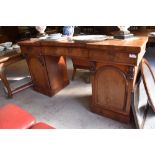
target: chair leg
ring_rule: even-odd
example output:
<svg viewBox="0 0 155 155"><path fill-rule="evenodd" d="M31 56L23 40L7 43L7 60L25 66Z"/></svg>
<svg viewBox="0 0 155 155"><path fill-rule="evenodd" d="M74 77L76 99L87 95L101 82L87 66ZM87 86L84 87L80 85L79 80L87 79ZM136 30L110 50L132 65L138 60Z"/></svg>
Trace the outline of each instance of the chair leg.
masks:
<svg viewBox="0 0 155 155"><path fill-rule="evenodd" d="M12 98L13 96L9 83L4 72L5 71L1 71L0 73L0 77L4 85L7 90L7 94L8 92L7 96L8 94L8 98Z"/></svg>
<svg viewBox="0 0 155 155"><path fill-rule="evenodd" d="M26 89L32 86L33 86L33 84L31 80L30 82L29 82L18 87L13 90L12 89L12 94L14 94Z"/></svg>
<svg viewBox="0 0 155 155"><path fill-rule="evenodd" d="M76 68L75 66L72 74L72 80L74 80L76 72Z"/></svg>

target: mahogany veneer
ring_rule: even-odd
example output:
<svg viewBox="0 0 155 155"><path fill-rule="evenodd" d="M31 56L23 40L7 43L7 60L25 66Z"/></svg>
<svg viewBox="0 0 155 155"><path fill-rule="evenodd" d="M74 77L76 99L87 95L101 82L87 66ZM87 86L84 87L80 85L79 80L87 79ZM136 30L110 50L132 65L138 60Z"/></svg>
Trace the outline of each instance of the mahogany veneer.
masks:
<svg viewBox="0 0 155 155"><path fill-rule="evenodd" d="M131 92L132 93L135 83L139 64L142 58L145 53L145 49L148 38L146 37L134 37L129 39L123 40L115 39L111 40L107 40L99 42L89 43L79 43L72 41L64 40L53 42L55 41L50 41L34 39L23 41L19 43L21 47L22 52L26 57L34 85L34 89L42 93L50 96L54 94L68 84L69 82L67 74L67 69L66 65L65 56L69 56L80 60L85 60L89 62L89 66L91 74L92 92L92 101L90 105L92 111L105 116L124 122L128 122L130 118Z"/></svg>

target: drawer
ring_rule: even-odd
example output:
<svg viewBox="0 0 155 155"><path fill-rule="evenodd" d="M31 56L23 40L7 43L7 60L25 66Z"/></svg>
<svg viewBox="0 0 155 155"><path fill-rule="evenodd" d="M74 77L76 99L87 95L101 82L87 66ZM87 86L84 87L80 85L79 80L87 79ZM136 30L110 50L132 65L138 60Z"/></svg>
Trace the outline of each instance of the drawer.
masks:
<svg viewBox="0 0 155 155"><path fill-rule="evenodd" d="M28 54L30 56L36 55L40 55L41 53L41 48L39 47L25 46L21 46L21 52L24 54Z"/></svg>
<svg viewBox="0 0 155 155"><path fill-rule="evenodd" d="M133 53L120 53L112 51L108 51L96 50L89 50L89 59L92 61L109 62L128 64L136 65L137 63L137 58L138 58L137 54Z"/></svg>
<svg viewBox="0 0 155 155"><path fill-rule="evenodd" d="M46 46L48 47L42 47L42 53L45 55L58 56L62 56L60 55L64 56L68 55L69 48L68 50L68 48L60 47L50 47Z"/></svg>
<svg viewBox="0 0 155 155"><path fill-rule="evenodd" d="M88 58L88 50L84 48L70 48L69 51L68 56L73 57L79 57L84 58Z"/></svg>

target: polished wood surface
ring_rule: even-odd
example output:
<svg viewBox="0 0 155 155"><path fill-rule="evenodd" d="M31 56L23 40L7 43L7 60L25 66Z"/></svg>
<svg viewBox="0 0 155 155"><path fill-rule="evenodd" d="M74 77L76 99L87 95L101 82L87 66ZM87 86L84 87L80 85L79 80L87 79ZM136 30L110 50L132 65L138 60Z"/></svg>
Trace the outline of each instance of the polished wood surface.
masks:
<svg viewBox="0 0 155 155"><path fill-rule="evenodd" d="M64 57L59 55L60 56L49 56L43 55L42 50L36 43L36 46L21 46L21 49L27 61L30 73L32 78L33 84L34 89L39 92L49 96L52 96L64 87L69 83L67 72L67 70L66 61ZM48 51L50 49L47 49L47 53Z"/></svg>
<svg viewBox="0 0 155 155"><path fill-rule="evenodd" d="M32 86L32 82L31 81L16 88L15 88L12 90L10 86L9 81L8 82L5 72L5 68L6 70L7 66L22 60L24 59L21 53L18 53L14 51L11 52L0 57L0 77L5 87L7 92L6 92L8 97L10 98L13 97L13 93L14 94Z"/></svg>
<svg viewBox="0 0 155 155"><path fill-rule="evenodd" d="M45 40L31 39L26 41L20 42L22 53L27 54L27 60L33 81L35 81L33 77L40 78L44 78L39 81L46 81L45 87L37 86L43 91L39 91L45 94L47 90L52 91L55 86L61 86L58 88L62 88L68 84L67 70L65 62L65 56L89 62L89 68L91 73L92 93L92 100L90 106L92 111L105 116L124 122L128 122L130 118L131 92L132 93L136 80L137 72L139 64L142 58L145 53L146 44L148 40L148 37L136 37L138 36L132 38L123 40L115 39L98 42L88 43L82 43L71 41L66 39L58 41L49 41ZM31 63L29 62L29 58L34 52L34 56L37 60L35 61L42 61L44 67L43 68L39 62L32 64L39 66L37 70L35 68L32 74L31 67ZM61 65L63 66L62 69L58 69L59 64L58 58L63 57L64 61ZM49 80L44 80L45 76ZM37 55L39 55L42 57L37 58ZM51 61L51 63L47 63L47 61ZM36 82L38 86L40 82ZM39 69L44 70L39 72ZM55 77L55 80L50 80ZM37 50L33 49L37 48ZM57 75L64 75L60 76Z"/></svg>

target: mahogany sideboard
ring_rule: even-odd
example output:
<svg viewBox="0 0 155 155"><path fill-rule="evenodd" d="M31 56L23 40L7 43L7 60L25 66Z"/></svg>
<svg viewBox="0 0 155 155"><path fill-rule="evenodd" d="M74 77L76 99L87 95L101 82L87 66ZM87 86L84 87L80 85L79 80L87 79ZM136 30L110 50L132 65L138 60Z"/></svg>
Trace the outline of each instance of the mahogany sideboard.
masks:
<svg viewBox="0 0 155 155"><path fill-rule="evenodd" d="M68 56L74 58L88 61L91 74L92 94L92 100L90 104L91 110L94 112L113 119L123 122L129 122L130 118L131 95L133 91L138 71L138 67L140 62L142 58L145 53L146 44L148 40L148 37L134 37L129 39L121 40L117 39L107 40L99 42L88 43L84 43L69 41L66 39L58 41L53 41L33 39L23 41L19 43L21 47L21 51L25 56L29 67L30 73L32 77L33 85L34 89L40 92L49 96L53 95L64 87L69 84L69 79L68 79L66 62L65 57Z"/></svg>

